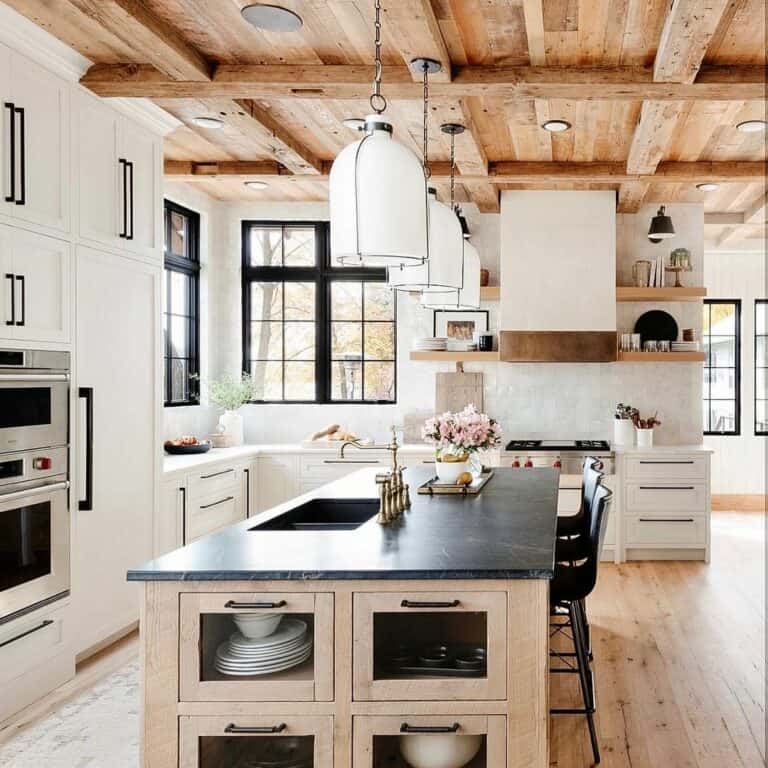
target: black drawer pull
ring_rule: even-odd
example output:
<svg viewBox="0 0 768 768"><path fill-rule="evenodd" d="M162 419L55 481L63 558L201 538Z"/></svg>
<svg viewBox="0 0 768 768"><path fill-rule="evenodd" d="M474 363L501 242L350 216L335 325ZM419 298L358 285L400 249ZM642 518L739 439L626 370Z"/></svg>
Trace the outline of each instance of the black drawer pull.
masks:
<svg viewBox="0 0 768 768"><path fill-rule="evenodd" d="M229 473L235 470L230 468L209 474L200 476L201 480L209 479Z"/></svg>
<svg viewBox="0 0 768 768"><path fill-rule="evenodd" d="M16 181L16 129L15 124L16 108L14 103L10 102L5 102L4 107L9 110L10 126L10 140L9 145L10 149L9 158L10 193L4 197L5 201L12 203L16 201L15 183Z"/></svg>
<svg viewBox="0 0 768 768"><path fill-rule="evenodd" d="M412 726L407 723L402 723L400 727L400 732L413 734L420 733L430 733L434 734L439 733L456 733L460 727L459 723L456 722L449 726Z"/></svg>
<svg viewBox="0 0 768 768"><path fill-rule="evenodd" d="M5 324L9 326L15 325L15 318L16 314L15 303L15 275L12 273L6 273L5 278L9 281L10 287L10 301L11 319L5 321Z"/></svg>
<svg viewBox="0 0 768 768"><path fill-rule="evenodd" d="M324 460L324 464L356 464L373 465L377 465L381 462L376 461L366 460L349 460L345 459L341 460L329 460L328 459Z"/></svg>
<svg viewBox="0 0 768 768"><path fill-rule="evenodd" d="M44 620L41 624L21 633L14 637L0 643L0 648L4 647L29 635L53 624L53 620Z"/></svg>
<svg viewBox="0 0 768 768"><path fill-rule="evenodd" d="M286 730L287 726L286 723L281 723L277 725L260 727L254 726L238 726L233 723L230 723L225 727L224 732L234 734L270 734L281 733Z"/></svg>
<svg viewBox="0 0 768 768"><path fill-rule="evenodd" d="M695 486L642 486L641 484L640 489L643 490L695 490Z"/></svg>
<svg viewBox="0 0 768 768"><path fill-rule="evenodd" d="M694 522L694 518L663 518L655 519L643 518L639 518L639 522L646 522L665 523L669 522L690 523Z"/></svg>
<svg viewBox="0 0 768 768"><path fill-rule="evenodd" d="M219 505L225 503L234 499L233 495L225 498L218 501L214 502L204 505L199 505L199 509L203 510L204 509L208 509Z"/></svg>
<svg viewBox="0 0 768 768"><path fill-rule="evenodd" d="M692 460L640 460L639 464L665 465L665 464L676 465L683 464L687 465L696 463Z"/></svg>
<svg viewBox="0 0 768 768"><path fill-rule="evenodd" d="M276 602L240 602L238 601L230 600L225 603L225 608L238 609L273 609L285 607L288 603L284 600L280 600Z"/></svg>
<svg viewBox="0 0 768 768"><path fill-rule="evenodd" d="M406 608L452 608L460 605L460 601L457 599L450 601L441 602L437 601L411 601L404 598L401 602L401 607Z"/></svg>

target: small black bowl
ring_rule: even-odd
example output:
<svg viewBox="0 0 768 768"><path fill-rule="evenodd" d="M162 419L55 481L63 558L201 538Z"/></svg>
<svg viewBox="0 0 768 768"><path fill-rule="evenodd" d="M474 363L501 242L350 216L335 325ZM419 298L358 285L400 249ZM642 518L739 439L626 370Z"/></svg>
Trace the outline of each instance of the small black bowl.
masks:
<svg viewBox="0 0 768 768"><path fill-rule="evenodd" d="M168 443L164 444L164 449L166 453L173 455L177 455L200 454L208 452L212 446L210 441L204 441L197 444L189 445L175 445Z"/></svg>

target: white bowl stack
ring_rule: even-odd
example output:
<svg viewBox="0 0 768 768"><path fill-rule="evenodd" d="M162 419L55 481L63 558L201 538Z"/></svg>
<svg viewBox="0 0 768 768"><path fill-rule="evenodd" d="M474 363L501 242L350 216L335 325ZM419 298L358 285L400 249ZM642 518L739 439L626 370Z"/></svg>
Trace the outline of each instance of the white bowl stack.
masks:
<svg viewBox="0 0 768 768"><path fill-rule="evenodd" d="M222 674L235 676L265 675L287 670L306 661L312 653L313 638L305 621L281 614L236 614L234 619L239 631L232 634L228 640L220 644L217 649L214 664L215 669Z"/></svg>
<svg viewBox="0 0 768 768"><path fill-rule="evenodd" d="M418 337L414 339L412 351L445 351L448 347L448 339L445 337Z"/></svg>

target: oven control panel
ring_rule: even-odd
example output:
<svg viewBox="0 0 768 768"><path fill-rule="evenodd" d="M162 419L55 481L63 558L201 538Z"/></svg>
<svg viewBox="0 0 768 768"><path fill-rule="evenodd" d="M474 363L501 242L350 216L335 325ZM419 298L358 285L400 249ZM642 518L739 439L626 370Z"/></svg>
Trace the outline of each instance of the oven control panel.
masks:
<svg viewBox="0 0 768 768"><path fill-rule="evenodd" d="M20 483L24 483L61 475L66 475L68 471L68 447L58 447L56 448L47 448L21 452L0 454L0 487Z"/></svg>

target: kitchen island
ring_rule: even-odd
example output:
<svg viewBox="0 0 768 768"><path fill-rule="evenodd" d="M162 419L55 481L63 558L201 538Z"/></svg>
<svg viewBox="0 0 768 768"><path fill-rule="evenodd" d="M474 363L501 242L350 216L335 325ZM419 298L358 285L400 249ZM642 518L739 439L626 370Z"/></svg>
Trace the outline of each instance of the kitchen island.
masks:
<svg viewBox="0 0 768 768"><path fill-rule="evenodd" d="M362 470L130 571L127 578L145 583L142 616L143 718L142 763L145 768L238 768L280 759L302 768L405 768L400 741L425 728L479 744L468 765L474 768L547 768L547 723L548 579L552 577L558 489L557 469L498 470L478 496L422 496L415 489L432 475L428 467L415 467L404 474L411 487L412 508L389 527L376 523L376 469ZM236 636L235 617L242 623L265 613L282 615L280 632L302 626L312 646L294 667L262 674L238 674L221 659ZM313 513L338 523L335 530L303 530L303 522Z"/></svg>

